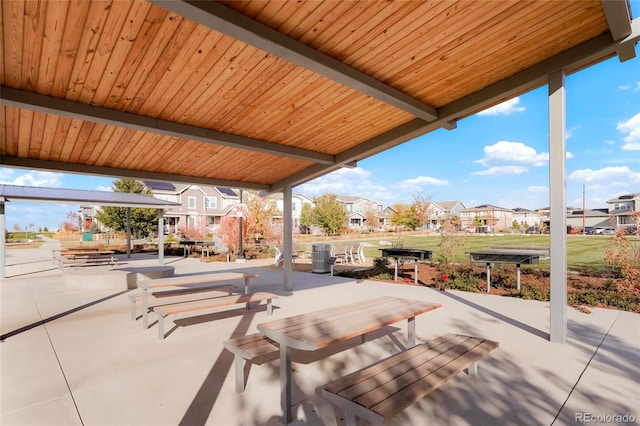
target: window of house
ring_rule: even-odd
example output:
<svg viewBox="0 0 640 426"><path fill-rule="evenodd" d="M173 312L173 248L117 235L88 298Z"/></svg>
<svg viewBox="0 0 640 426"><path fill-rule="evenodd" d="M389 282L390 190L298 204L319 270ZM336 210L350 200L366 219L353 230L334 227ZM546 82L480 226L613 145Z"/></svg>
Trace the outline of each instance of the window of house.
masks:
<svg viewBox="0 0 640 426"><path fill-rule="evenodd" d="M196 209L196 197L189 196L188 199L188 208L191 209Z"/></svg>
<svg viewBox="0 0 640 426"><path fill-rule="evenodd" d="M208 209L213 209L217 208L217 198L215 197L206 196L205 199L205 207Z"/></svg>
<svg viewBox="0 0 640 426"><path fill-rule="evenodd" d="M190 228L194 228L196 225L196 217L194 216L189 216L188 219L188 227Z"/></svg>

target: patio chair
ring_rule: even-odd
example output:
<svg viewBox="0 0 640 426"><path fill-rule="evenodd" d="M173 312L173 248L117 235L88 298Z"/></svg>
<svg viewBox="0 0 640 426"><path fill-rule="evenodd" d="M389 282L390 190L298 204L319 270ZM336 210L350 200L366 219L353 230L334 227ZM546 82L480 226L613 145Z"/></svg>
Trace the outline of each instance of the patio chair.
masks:
<svg viewBox="0 0 640 426"><path fill-rule="evenodd" d="M282 248L279 246L274 246L275 252L275 254L274 265L279 266L284 263L283 253L282 252ZM299 256L296 254L292 254L292 262L295 266L295 259Z"/></svg>
<svg viewBox="0 0 640 426"><path fill-rule="evenodd" d="M366 260L364 254L364 243L359 243L357 247L352 252L352 260L355 265L356 260L359 264L363 264Z"/></svg>

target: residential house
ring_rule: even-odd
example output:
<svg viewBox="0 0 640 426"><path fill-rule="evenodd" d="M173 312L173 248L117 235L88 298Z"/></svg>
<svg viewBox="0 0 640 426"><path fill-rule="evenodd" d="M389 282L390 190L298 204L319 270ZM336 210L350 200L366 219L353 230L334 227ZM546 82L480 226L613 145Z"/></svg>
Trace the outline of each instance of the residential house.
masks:
<svg viewBox="0 0 640 426"><path fill-rule="evenodd" d="M460 201L440 201L436 202L431 202L429 207L430 209L428 222L424 225L426 229L437 229L441 228L444 221L455 216L460 216L460 212L466 209L465 205Z"/></svg>
<svg viewBox="0 0 640 426"><path fill-rule="evenodd" d="M475 207L461 210L460 215L462 229L476 229L477 232L491 232L505 230L511 228L514 216L513 217L514 210L500 207L489 204L484 204Z"/></svg>
<svg viewBox="0 0 640 426"><path fill-rule="evenodd" d="M633 214L640 211L640 193L634 193L632 194L626 194L607 201L608 207L608 213L611 218L611 223L612 227L627 227L639 224L634 219Z"/></svg>
<svg viewBox="0 0 640 426"><path fill-rule="evenodd" d="M539 226L540 222L540 217L537 211L527 209L518 207L513 209L513 219L522 227L535 227Z"/></svg>
<svg viewBox="0 0 640 426"><path fill-rule="evenodd" d="M611 226L609 214L607 209L591 209L579 210L577 209L567 213L567 226L581 230L585 227L604 228L612 227Z"/></svg>
<svg viewBox="0 0 640 426"><path fill-rule="evenodd" d="M294 232L300 232L300 220L302 209L305 204L309 204L313 207L314 203L313 199L302 194L295 193L297 194L292 194L292 216L293 228ZM269 196L275 203L277 208L280 212L284 212L284 203L282 193L275 193Z"/></svg>
<svg viewBox="0 0 640 426"><path fill-rule="evenodd" d="M384 222L383 209L382 204L364 197L337 195L338 199L343 206L347 214L347 228L352 229L364 230L371 229L378 229L382 227ZM376 223L372 224L368 222L373 218Z"/></svg>
<svg viewBox="0 0 640 426"><path fill-rule="evenodd" d="M209 231L213 231L220 222L224 216L235 215L240 201L238 194L232 189L220 187L190 184L177 184L165 182L143 181L150 190L155 198L180 203L180 206L165 210L165 232L170 233L178 232L181 227L189 228L204 227Z"/></svg>

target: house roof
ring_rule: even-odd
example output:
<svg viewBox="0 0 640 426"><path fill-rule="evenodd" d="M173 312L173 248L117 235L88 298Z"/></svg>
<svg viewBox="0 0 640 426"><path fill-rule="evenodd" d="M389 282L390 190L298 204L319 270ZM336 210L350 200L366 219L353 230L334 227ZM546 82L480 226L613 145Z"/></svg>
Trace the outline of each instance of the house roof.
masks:
<svg viewBox="0 0 640 426"><path fill-rule="evenodd" d="M273 191L300 184L440 128L454 129L458 120L547 83L549 75L562 69L567 75L616 55L622 60L634 57L640 30L637 20L631 21L628 1L506 2L502 0L418 2L304 0L293 2L274 0L234 1L139 0L110 2L63 2L17 0L3 3L1 15L3 60L0 66L0 166L15 167Z"/></svg>
<svg viewBox="0 0 640 426"><path fill-rule="evenodd" d="M464 208L465 208L464 204L460 201L444 201L440 202L434 202L432 203L438 206L444 211L450 211L454 208L459 204Z"/></svg>
<svg viewBox="0 0 640 426"><path fill-rule="evenodd" d="M607 201L607 203L611 203L623 201L631 201L637 198L640 198L640 193L635 193L631 194L627 194L621 195L613 199Z"/></svg>
<svg viewBox="0 0 640 426"><path fill-rule="evenodd" d="M76 203L82 205L118 206L123 207L160 208L165 208L175 206L180 204L138 194L118 192L98 191L54 188L8 185L0 185L0 200L13 201L51 202L60 203Z"/></svg>
<svg viewBox="0 0 640 426"><path fill-rule="evenodd" d="M509 209L492 205L490 204L484 204L470 208L467 208L462 211L514 211L511 209Z"/></svg>

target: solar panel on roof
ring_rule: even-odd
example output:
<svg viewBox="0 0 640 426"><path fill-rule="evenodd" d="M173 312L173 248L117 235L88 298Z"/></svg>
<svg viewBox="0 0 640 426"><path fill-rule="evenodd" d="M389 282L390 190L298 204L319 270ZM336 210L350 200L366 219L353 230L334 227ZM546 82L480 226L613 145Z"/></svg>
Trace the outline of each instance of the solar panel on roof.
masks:
<svg viewBox="0 0 640 426"><path fill-rule="evenodd" d="M237 194L232 189L223 187L216 187L219 192L225 195L233 196L237 196Z"/></svg>
<svg viewBox="0 0 640 426"><path fill-rule="evenodd" d="M175 191L176 187L171 183L167 182L149 181L144 181L145 184L148 188L156 190Z"/></svg>

